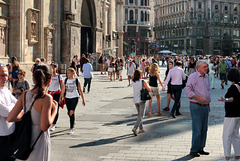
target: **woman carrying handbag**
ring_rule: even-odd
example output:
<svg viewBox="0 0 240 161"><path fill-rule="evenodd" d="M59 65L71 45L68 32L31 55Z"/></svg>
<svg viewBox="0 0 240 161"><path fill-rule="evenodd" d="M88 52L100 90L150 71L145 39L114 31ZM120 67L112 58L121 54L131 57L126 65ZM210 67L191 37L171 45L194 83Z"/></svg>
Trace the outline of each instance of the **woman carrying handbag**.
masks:
<svg viewBox="0 0 240 161"><path fill-rule="evenodd" d="M143 88L143 87L149 91L150 93L151 91L151 90L149 86L145 81L141 80L142 76L142 71L140 70L136 70L134 73L133 79L132 82L133 88L133 92L134 96L133 97L133 101L135 104L136 108L138 112L138 118L135 124L133 129L132 130L134 135L137 136L137 130L139 127L139 133L142 133L146 131L143 129L143 125L142 121L145 113L145 105L146 101L142 101L141 98L141 91Z"/></svg>

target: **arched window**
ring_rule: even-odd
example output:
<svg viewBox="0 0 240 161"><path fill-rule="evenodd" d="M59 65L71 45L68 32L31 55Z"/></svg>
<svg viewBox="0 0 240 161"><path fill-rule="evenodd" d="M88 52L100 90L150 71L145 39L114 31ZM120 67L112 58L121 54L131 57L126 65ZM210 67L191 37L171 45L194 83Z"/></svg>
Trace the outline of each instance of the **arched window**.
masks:
<svg viewBox="0 0 240 161"><path fill-rule="evenodd" d="M141 20L143 23L144 19L144 14L142 10L141 12Z"/></svg>
<svg viewBox="0 0 240 161"><path fill-rule="evenodd" d="M130 10L130 21L133 21L134 19L134 14L133 10Z"/></svg>
<svg viewBox="0 0 240 161"><path fill-rule="evenodd" d="M202 20L202 15L200 13L198 16L198 22L201 22Z"/></svg>

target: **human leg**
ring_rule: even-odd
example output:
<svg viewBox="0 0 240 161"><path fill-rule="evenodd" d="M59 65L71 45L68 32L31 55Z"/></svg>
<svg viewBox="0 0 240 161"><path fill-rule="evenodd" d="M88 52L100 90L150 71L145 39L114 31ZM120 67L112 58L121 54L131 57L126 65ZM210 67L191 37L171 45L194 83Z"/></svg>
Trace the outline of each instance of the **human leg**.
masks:
<svg viewBox="0 0 240 161"><path fill-rule="evenodd" d="M173 107L171 111L171 113L173 116L175 112L179 105L179 103L181 96L182 89L181 86L177 85L172 85L172 92L174 96L175 100Z"/></svg>
<svg viewBox="0 0 240 161"><path fill-rule="evenodd" d="M190 103L190 109L192 120L192 144L191 149L190 151L194 153L196 153L200 150L201 140L201 132L202 128L201 115L200 116L202 106L201 106L194 104Z"/></svg>
<svg viewBox="0 0 240 161"><path fill-rule="evenodd" d="M75 119L74 112L78 102L78 97L74 98L70 98L72 99L65 98L66 104L68 110L68 114L70 119L70 129L73 129L74 127Z"/></svg>
<svg viewBox="0 0 240 161"><path fill-rule="evenodd" d="M91 82L92 78L88 78L88 92L90 92Z"/></svg>
<svg viewBox="0 0 240 161"><path fill-rule="evenodd" d="M207 106L202 106L202 110L200 114L201 116L202 127L201 134L201 143L199 151L203 151L206 144L207 134L208 127L208 123L209 107Z"/></svg>
<svg viewBox="0 0 240 161"><path fill-rule="evenodd" d="M84 83L83 92L85 92L85 89L88 83L88 82L87 78L84 78Z"/></svg>
<svg viewBox="0 0 240 161"><path fill-rule="evenodd" d="M158 108L158 114L159 116L162 115L160 108L161 106L161 101L160 94L156 96L157 100Z"/></svg>
<svg viewBox="0 0 240 161"><path fill-rule="evenodd" d="M240 118L238 117L236 118L234 118L234 125L232 139L233 148L235 153L235 157L236 159L240 159L240 138L239 134Z"/></svg>
<svg viewBox="0 0 240 161"><path fill-rule="evenodd" d="M57 122L59 115L59 103L58 105L58 109L57 113L53 122L53 125L54 127ZM54 94L53 96L53 100L56 100L54 101L59 102L60 94L58 93L59 94Z"/></svg>

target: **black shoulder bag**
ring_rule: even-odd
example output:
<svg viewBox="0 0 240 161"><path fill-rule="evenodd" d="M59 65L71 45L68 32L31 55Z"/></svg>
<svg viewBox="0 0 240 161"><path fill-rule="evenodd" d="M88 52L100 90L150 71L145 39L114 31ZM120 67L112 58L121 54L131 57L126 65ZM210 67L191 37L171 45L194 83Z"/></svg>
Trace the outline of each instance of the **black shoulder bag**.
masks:
<svg viewBox="0 0 240 161"><path fill-rule="evenodd" d="M148 90L145 88L143 82L145 80L142 80L142 90L140 91L141 95L141 100L144 101L152 99L151 98L151 97Z"/></svg>
<svg viewBox="0 0 240 161"><path fill-rule="evenodd" d="M31 144L32 134L32 125L31 110L33 105L36 100L36 98L33 102L29 110L26 113L26 106L25 102L26 92L24 94L24 115L23 115L21 120L15 123L15 130L13 134L13 140L12 153L13 153L12 157L17 159L24 160L28 159L29 156L33 150L36 143L40 137L43 132L42 130L34 142L35 143Z"/></svg>

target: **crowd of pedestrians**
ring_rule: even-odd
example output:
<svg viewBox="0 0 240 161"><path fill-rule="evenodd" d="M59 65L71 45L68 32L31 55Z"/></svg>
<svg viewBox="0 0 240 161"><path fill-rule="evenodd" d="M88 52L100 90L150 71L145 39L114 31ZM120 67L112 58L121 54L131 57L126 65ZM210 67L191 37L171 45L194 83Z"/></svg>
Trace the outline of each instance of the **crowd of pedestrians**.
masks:
<svg viewBox="0 0 240 161"><path fill-rule="evenodd" d="M86 103L83 95L86 91L90 94L93 75L93 66L94 60L98 62L100 69L101 75L106 75L110 81L123 80L123 71L125 66L127 82L126 87L133 87L133 101L136 107L138 113L138 117L132 131L135 136L138 136L137 128L141 134L146 131L143 127L143 120L145 113L145 107L146 101L141 101L141 91L144 87L149 91L151 97L148 103L149 111L148 116L152 118L152 102L155 95L157 102L157 115L162 116L161 110L170 111L169 116L173 119L180 115L181 99L182 89L186 88L185 92L189 99L192 122L192 145L190 151L190 155L197 157L210 154L204 150L206 143L208 124L208 117L210 110L210 101L211 103L210 91L216 89L214 80L218 77L221 81L221 88L224 89L224 85L228 85L228 79L232 84L224 98L222 97L218 100L225 103L226 115L224 121L223 141L225 158L226 160L230 159L231 144L233 144L236 159L240 159L240 137L238 132L240 124L239 118L240 112L237 107L239 103L240 86L239 62L234 58L194 56L150 56L142 55L122 58L101 54L97 59L90 54L86 55L82 54L80 60L76 54L72 60L71 64L67 71L65 81L58 71L58 64L53 62L48 66L44 58L37 58L31 69L34 87L31 89L29 83L25 80L26 72L22 69L16 58L12 57L8 65L0 64L0 99L1 103L0 108L0 154L7 160L14 160L11 156L11 135L14 130L14 122L20 119L23 114L22 110L24 106L28 109L32 108L31 112L34 117L32 130L35 138L40 131L44 131L34 150L31 154L28 160L49 160L50 156L50 139L49 130L54 131L59 117L59 107L63 107L65 103L70 121L69 135L74 133L75 116L75 112L80 96L84 107ZM167 106L161 109L161 102L160 91L167 91L167 100L161 100L167 102ZM167 67L164 80L162 82L159 75L161 65ZM84 79L83 87L78 77L81 75ZM171 109L170 105L171 98L174 102ZM8 81L8 90L5 86ZM10 84L12 87L12 92L10 92ZM162 85L160 89L158 84Z"/></svg>

